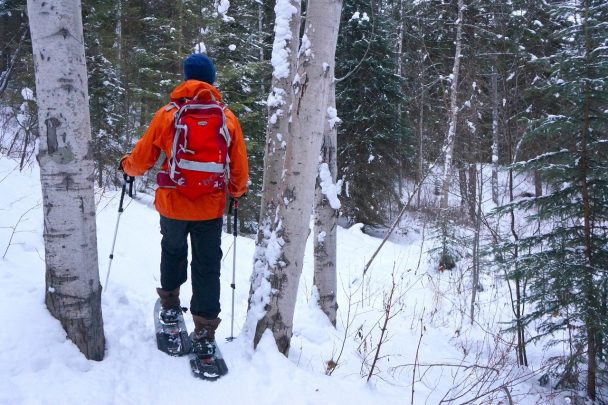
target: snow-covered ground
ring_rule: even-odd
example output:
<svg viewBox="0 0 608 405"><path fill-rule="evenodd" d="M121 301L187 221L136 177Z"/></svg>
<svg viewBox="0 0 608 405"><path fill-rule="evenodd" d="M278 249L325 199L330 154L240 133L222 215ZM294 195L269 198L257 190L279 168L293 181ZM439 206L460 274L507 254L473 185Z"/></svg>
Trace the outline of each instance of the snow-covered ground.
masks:
<svg viewBox="0 0 608 405"><path fill-rule="evenodd" d="M230 343L223 339L230 335L233 236L223 234L222 291L222 322L218 332L219 342L230 372L216 383L197 380L191 377L187 359L167 356L156 349L152 312L159 280L160 237L157 213L151 207L152 196L141 195L130 201L121 218L110 278L102 302L107 350L102 362L87 361L67 338L58 321L51 317L45 306L43 223L38 170L34 165L19 173L18 162L2 157L0 163L0 326L0 404L160 404L164 403L255 404L410 404L475 403L508 404L507 392L516 404L568 403L564 397L547 398L548 392L537 386L532 368L519 368L514 364L513 335L499 332L510 319L506 285L500 278L484 274L479 298L477 322L473 326L468 318L470 285L466 258L453 271L439 272L427 253L434 242L431 229L411 216L398 241L388 242L363 278L363 267L381 241L362 233L360 225L338 230L339 312L337 328L333 329L312 298L312 250L308 245L296 311L294 331L289 359L279 354L269 333L254 351L242 335ZM105 279L116 220L119 191L98 192L97 217L100 279ZM237 337L245 319L254 245L250 238L237 237L235 332ZM394 286L386 332L368 382L380 340L393 279ZM540 349L529 346L530 364L538 364L543 354ZM183 286L182 300L187 303L192 292L188 283ZM330 360L338 364L330 377L327 371Z"/></svg>

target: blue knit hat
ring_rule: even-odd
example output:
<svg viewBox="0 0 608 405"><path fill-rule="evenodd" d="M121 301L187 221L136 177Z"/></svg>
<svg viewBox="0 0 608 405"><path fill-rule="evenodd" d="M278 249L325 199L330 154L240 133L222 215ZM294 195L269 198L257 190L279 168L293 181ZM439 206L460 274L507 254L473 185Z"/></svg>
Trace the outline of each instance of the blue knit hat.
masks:
<svg viewBox="0 0 608 405"><path fill-rule="evenodd" d="M193 53L184 60L183 64L184 80L197 80L213 84L216 76L216 70L213 62L207 55L200 53Z"/></svg>

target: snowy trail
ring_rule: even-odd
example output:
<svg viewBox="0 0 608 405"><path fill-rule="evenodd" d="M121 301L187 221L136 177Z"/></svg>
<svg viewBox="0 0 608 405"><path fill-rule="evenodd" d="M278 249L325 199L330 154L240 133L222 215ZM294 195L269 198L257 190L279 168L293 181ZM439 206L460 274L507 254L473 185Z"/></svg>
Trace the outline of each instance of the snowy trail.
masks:
<svg viewBox="0 0 608 405"><path fill-rule="evenodd" d="M67 338L58 321L51 317L44 303L44 253L41 197L37 168L15 171L16 162L0 157L0 254L7 254L0 261L0 350L0 404L149 404L206 402L216 404L402 404L411 402L413 362L428 364L469 364L482 361L473 350L487 344L487 336L466 324L462 309L468 307L463 271L437 273L426 252L433 245L427 230L413 222L398 243L388 241L365 276L361 277L363 267L381 241L362 233L360 224L347 229L338 228L338 324L335 330L311 298L313 265L312 245L308 243L295 313L294 332L289 359L278 353L272 337L266 334L255 352L240 333L245 320L254 245L253 239L239 237L237 243L235 314L235 341L227 342L224 338L230 335L232 259L233 236L227 233L222 236L222 322L218 330L219 343L230 372L217 382L202 381L191 377L187 358L173 358L157 350L152 315L159 275L160 241L158 215L151 206L152 196L139 195L137 201L130 201L121 217L108 288L101 297L107 348L103 362L87 361ZM414 404L437 404L459 380L453 369L430 366L417 370ZM116 223L119 191L98 195L97 225L100 278L104 282ZM379 325L384 315L384 305L393 272L397 281L395 317L391 319L373 378L367 384L366 379L380 334ZM495 288L479 294L484 324L499 324L509 307L496 294ZM529 385L519 387L518 404L534 404L539 397L529 394ZM336 359L343 352L333 376L325 376L326 361ZM192 290L188 281L182 288L182 305L187 306ZM194 327L188 314L185 319L190 331Z"/></svg>
<svg viewBox="0 0 608 405"><path fill-rule="evenodd" d="M48 314L44 302L44 271L41 209L39 205L26 214L19 225L5 259L0 262L0 304L2 308L0 338L3 344L0 348L0 404L58 404L81 403L108 404L163 403L191 403L200 398L215 404L278 404L286 401L297 404L342 403L363 404L391 401L391 395L380 396L356 375L343 378L322 375L323 355L310 353L309 365L303 367L277 353L271 338L267 335L254 353L242 338L231 342L218 340L230 369L229 374L217 382L203 382L192 378L186 358L173 358L156 350L152 313L158 274L160 236L157 213L144 204L133 200L121 217L108 289L101 298L107 344L106 356L103 362L88 362L66 338L60 324ZM20 214L41 201L36 168L22 173L14 172L1 183L2 227L14 226ZM103 283L105 278L116 220L118 199L115 193L107 193L98 204L98 242L100 275ZM239 237L238 242L235 336L239 333L245 317L253 247L253 240ZM224 255L222 266L222 323L218 331L220 338L230 335L230 288L233 236L224 233L222 240ZM319 313L311 314L308 304L301 302L298 330L317 342L328 342L336 334ZM0 162L0 177L9 172L14 162L2 158ZM11 229L2 228L0 246L4 249L8 244ZM182 299L186 305L191 293L190 284L183 286ZM360 249L354 248L346 254L358 257ZM192 330L192 320L187 316L188 327ZM24 330L14 327L24 321ZM304 265L311 266L309 257Z"/></svg>

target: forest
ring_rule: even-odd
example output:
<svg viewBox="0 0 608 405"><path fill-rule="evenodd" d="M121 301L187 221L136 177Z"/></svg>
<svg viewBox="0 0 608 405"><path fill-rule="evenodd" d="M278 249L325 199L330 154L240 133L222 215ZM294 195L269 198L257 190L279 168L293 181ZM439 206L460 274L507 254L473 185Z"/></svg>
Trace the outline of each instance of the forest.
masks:
<svg viewBox="0 0 608 405"><path fill-rule="evenodd" d="M273 284L302 255L308 234L315 240L315 261L330 243L325 237L328 218L343 229L361 224L363 233L386 240L405 233L414 219L432 231L434 244L429 253L432 272L441 273L464 269L461 282L467 285L466 322L474 323L488 276L500 278L509 297L510 320L500 327L513 337L510 352L516 365L529 368L528 347L537 343L552 354L543 359L538 385L577 392L577 400L608 404L608 103L608 3L602 0L361 0L325 1L338 7L335 48L323 51L333 57L327 94L312 94L323 99L318 121L329 122L314 148L287 147L287 158L271 154L277 124L294 127L280 111L278 87L299 89L295 79L277 77L277 38L281 3L297 4L290 27L298 38L285 41L299 58L323 41L307 30L320 19L317 1L225 0L182 0L175 2L152 0L82 1L82 22L88 81L92 160L96 190L114 190L123 183L116 165L142 135L155 112L168 102L168 93L182 81L182 59L194 52L207 53L217 65L217 86L231 110L239 117L246 140L250 171L249 192L240 202L238 233L256 240L251 290L264 290L265 276ZM15 160L22 170L36 164L40 126L36 90L36 77L27 7L24 1L0 0L0 155ZM273 163L299 158L312 163L316 179L296 188L310 190L310 199L292 197L298 203L314 202L314 206L292 208L273 201L270 174L282 173ZM288 355L295 299L287 293L263 302L268 313L245 322L258 345L265 327L274 331L279 351ZM270 245L287 230L303 236L294 253L280 253L285 260L269 263ZM336 326L336 276L328 294L319 284L319 305ZM137 193L153 194L156 178L152 172L137 181ZM313 230L307 221L292 226L290 209L313 213ZM287 319L284 331L274 330L276 317ZM323 186L332 187L340 202L335 203ZM281 225L270 223L281 207ZM315 263L315 285L324 276ZM283 313L284 300L293 300L291 309ZM303 117L308 105L301 87ZM321 217L321 206L330 207L328 217ZM294 275L296 290L302 263ZM283 177L293 178L291 167ZM326 136L334 132L334 145Z"/></svg>

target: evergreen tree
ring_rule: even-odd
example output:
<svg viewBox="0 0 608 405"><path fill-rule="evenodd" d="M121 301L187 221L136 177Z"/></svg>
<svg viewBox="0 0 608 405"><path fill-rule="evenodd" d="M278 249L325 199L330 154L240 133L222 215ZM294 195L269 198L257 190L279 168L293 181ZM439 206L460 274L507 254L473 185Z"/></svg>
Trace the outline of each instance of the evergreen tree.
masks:
<svg viewBox="0 0 608 405"><path fill-rule="evenodd" d="M263 174L263 165L267 115L266 101L270 85L271 72L270 61L270 50L272 45L273 1L265 0L260 3L252 0L236 3L227 8L220 1L203 7L199 24L201 28L199 41L193 49L206 52L214 60L218 72L217 83L226 103L239 118L246 140L250 165L250 182L246 205L242 204L239 211L241 230L250 233L255 233L259 212Z"/></svg>
<svg viewBox="0 0 608 405"><path fill-rule="evenodd" d="M394 40L397 30L386 9L380 4L356 0L344 2L338 42L336 73L337 80L336 95L337 110L342 121L338 134L338 161L339 177L344 179L346 195L343 199L343 214L352 221L375 225L385 224L390 218L391 211L399 210L402 203L398 192L399 170L395 170L408 156L408 129L404 122L405 116L399 113L400 100L405 96L400 93L401 79L395 74L396 66Z"/></svg>
<svg viewBox="0 0 608 405"><path fill-rule="evenodd" d="M548 109L542 119L532 122L523 143L534 140L555 146L552 150L515 166L519 169L529 171L538 170L550 185L550 193L544 196L517 201L508 209L537 210L529 219L542 221L538 234L521 238L516 244L523 256L518 261L519 267L509 276L527 278L529 285L527 300L534 305L525 318L526 322L534 322L539 333L535 338L549 337L549 345L566 343L570 351L552 360L551 375L556 376L556 385L562 387L576 387L580 373L579 363L586 359L586 393L591 400L597 399L597 382L601 372L597 362L606 352L606 334L608 323L604 301L608 272L608 170L605 164L608 154L608 112L606 108L608 97L608 4L598 0L586 0L578 2L563 1L552 4L552 20L562 27L556 34L561 44L561 51L546 59L551 73L547 81L537 84L536 93L554 99L554 108Z"/></svg>
<svg viewBox="0 0 608 405"><path fill-rule="evenodd" d="M123 109L124 88L117 72L113 49L116 17L111 3L103 1L94 1L84 5L84 18L85 48L87 59L89 86L91 125L93 152L98 186L102 186L106 178L113 182L116 168L116 163L124 152L126 118Z"/></svg>
<svg viewBox="0 0 608 405"><path fill-rule="evenodd" d="M34 72L31 54L31 43L25 2L9 0L0 3L0 153L20 158L21 167L32 157L34 146L34 140L38 133L37 124L36 104L33 97L34 85Z"/></svg>

